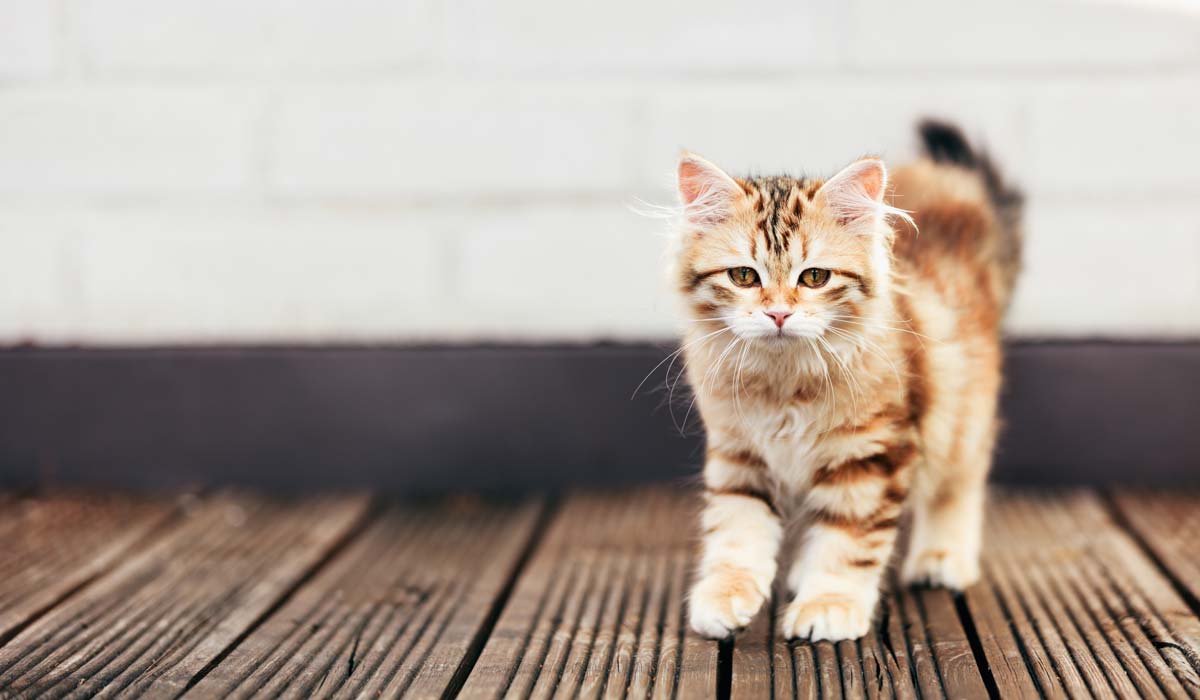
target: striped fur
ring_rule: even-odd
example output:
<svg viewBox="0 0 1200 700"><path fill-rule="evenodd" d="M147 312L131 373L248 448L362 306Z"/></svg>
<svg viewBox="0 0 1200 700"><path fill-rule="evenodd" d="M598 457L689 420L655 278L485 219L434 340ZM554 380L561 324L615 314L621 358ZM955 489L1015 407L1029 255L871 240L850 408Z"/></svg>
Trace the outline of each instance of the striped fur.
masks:
<svg viewBox="0 0 1200 700"><path fill-rule="evenodd" d="M786 530L795 522L804 530L791 553L787 581L795 597L780 623L786 636L838 640L858 637L867 632L903 514L911 510L914 529L902 572L904 579L963 589L977 579L983 490L994 444L1000 371L999 323L1019 268L1019 197L952 127L927 122L921 128L929 157L890 175L877 159L860 160L828 180L786 177L732 178L697 156L685 155L680 164L680 192L688 215L679 228L675 280L689 323L684 337L687 374L708 434L702 556L690 603L690 624L702 634L723 638L748 623L769 596ZM732 284L728 269L754 268L761 283L746 288ZM831 271L827 282L810 288L799 281L808 267Z"/></svg>

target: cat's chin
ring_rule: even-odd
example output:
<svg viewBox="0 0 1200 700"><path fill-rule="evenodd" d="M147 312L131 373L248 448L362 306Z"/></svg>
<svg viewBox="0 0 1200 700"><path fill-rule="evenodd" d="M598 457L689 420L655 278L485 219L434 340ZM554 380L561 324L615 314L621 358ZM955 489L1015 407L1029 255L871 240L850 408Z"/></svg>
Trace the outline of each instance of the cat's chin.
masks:
<svg viewBox="0 0 1200 700"><path fill-rule="evenodd" d="M790 330L783 332L777 332L763 333L745 338L746 341L759 342L769 346L785 347L799 343L805 343L820 337L824 334L816 330Z"/></svg>
<svg viewBox="0 0 1200 700"><path fill-rule="evenodd" d="M805 346L814 336L801 335L789 333L785 334L767 334L745 338L750 347L762 351L776 353L789 352Z"/></svg>

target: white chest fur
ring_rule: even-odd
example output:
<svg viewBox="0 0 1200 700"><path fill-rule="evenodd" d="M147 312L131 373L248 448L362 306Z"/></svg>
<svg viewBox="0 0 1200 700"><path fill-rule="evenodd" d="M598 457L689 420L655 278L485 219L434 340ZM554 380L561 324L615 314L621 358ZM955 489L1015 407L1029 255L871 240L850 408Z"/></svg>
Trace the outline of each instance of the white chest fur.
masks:
<svg viewBox="0 0 1200 700"><path fill-rule="evenodd" d="M798 404L784 407L752 404L741 408L739 416L743 433L756 451L763 457L779 486L794 493L810 481L813 471L820 467L825 460L823 435L818 423L818 416L810 407Z"/></svg>

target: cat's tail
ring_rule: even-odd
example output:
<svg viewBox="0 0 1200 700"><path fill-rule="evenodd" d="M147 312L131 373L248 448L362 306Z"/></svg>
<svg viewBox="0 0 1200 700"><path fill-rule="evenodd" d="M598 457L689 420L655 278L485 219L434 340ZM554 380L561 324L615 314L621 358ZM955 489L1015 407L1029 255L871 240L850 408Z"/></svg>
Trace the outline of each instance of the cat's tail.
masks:
<svg viewBox="0 0 1200 700"><path fill-rule="evenodd" d="M1005 181L986 153L972 147L958 127L949 123L933 119L924 119L918 125L918 130L925 153L933 162L962 167L976 172L982 180L991 201L999 228L994 255L1003 275L1007 292L1011 292L1020 269L1023 243L1023 231L1022 220L1024 196L1020 190Z"/></svg>

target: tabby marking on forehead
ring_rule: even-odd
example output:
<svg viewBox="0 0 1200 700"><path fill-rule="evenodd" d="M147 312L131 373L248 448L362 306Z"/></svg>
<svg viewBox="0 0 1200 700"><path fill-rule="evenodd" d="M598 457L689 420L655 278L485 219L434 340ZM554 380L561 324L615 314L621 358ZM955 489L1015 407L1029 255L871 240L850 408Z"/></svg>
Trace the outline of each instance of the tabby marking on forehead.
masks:
<svg viewBox="0 0 1200 700"><path fill-rule="evenodd" d="M762 237L770 253L779 256L788 252L793 238L799 238L802 246L807 246L800 224L810 197L805 194L807 181L784 176L746 178L740 182L751 198L752 207L755 214L755 225L751 244L755 251L758 236ZM801 250L802 257L806 255L806 250Z"/></svg>

